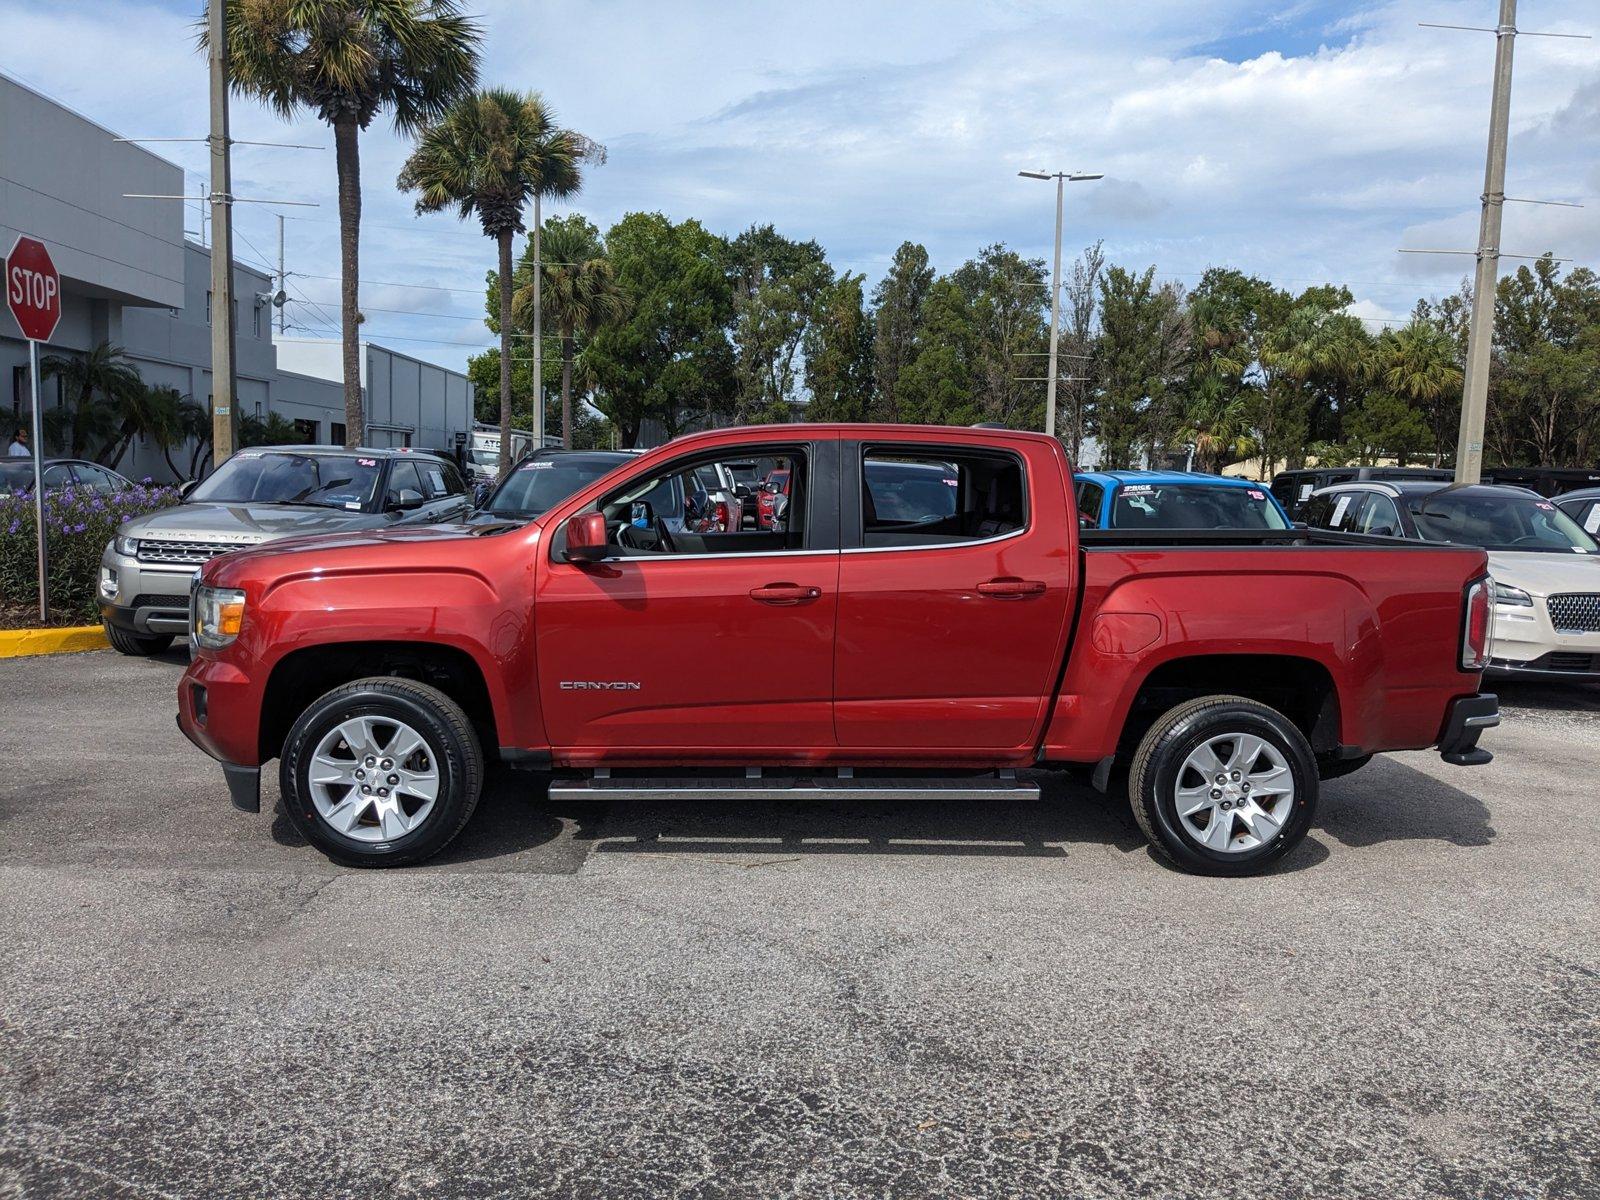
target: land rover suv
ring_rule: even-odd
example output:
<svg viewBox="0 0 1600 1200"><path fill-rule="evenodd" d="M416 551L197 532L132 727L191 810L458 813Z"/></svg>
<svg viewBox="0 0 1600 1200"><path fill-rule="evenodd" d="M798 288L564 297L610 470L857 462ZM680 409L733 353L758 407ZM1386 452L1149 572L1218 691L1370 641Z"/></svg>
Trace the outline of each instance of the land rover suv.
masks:
<svg viewBox="0 0 1600 1200"><path fill-rule="evenodd" d="M441 456L404 449L348 449L325 446L250 447L235 454L212 475L186 490L182 503L123 523L102 556L98 598L110 645L125 655L149 655L167 649L175 636L187 632L190 582L200 567L217 555L267 541L310 534L463 520L471 513L466 484L455 465Z"/></svg>

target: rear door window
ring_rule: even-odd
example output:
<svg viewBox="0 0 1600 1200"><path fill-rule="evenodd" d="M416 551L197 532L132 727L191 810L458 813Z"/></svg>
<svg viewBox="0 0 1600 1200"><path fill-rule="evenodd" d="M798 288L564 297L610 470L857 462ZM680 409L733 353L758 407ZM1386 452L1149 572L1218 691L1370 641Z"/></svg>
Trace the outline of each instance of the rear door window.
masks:
<svg viewBox="0 0 1600 1200"><path fill-rule="evenodd" d="M863 451L861 546L869 548L914 547L985 540L1018 532L1028 523L1022 463L1008 453L975 453L966 448L904 452L887 448Z"/></svg>

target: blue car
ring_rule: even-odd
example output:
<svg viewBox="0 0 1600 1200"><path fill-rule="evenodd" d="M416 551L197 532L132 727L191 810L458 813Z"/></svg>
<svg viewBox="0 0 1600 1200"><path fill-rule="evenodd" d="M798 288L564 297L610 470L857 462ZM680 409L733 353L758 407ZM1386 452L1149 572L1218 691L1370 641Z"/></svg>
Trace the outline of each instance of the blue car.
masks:
<svg viewBox="0 0 1600 1200"><path fill-rule="evenodd" d="M1186 530L1240 529L1285 530L1291 527L1290 517L1265 485L1246 480L1192 472L1131 470L1075 473L1075 490L1080 526L1086 529L1155 530Z"/></svg>

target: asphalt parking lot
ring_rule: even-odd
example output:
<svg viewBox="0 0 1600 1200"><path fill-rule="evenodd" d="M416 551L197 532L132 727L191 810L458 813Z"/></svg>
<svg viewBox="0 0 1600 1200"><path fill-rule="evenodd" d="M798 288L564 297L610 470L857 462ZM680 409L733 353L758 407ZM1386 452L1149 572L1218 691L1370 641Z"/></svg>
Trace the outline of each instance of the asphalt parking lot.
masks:
<svg viewBox="0 0 1600 1200"><path fill-rule="evenodd" d="M320 1196L825 1197L883 1196L1578 1197L1600 1193L1600 907L1600 692L1510 691L1492 767L1459 771L1426 754L1393 755L1327 788L1314 834L1275 875L1240 881L1188 878L1151 859L1123 805L1050 776L1042 802L978 810L942 804L552 806L538 776L500 775L465 835L442 860L405 872L343 872L300 843L282 816L234 813L218 772L173 726L173 689L182 659L126 660L105 652L0 665L0 1197Z"/></svg>

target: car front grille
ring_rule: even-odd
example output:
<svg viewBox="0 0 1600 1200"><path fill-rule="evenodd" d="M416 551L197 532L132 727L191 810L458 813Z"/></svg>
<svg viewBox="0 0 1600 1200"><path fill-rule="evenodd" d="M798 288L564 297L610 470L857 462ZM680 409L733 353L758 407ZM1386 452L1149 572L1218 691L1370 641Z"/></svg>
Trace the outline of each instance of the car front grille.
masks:
<svg viewBox="0 0 1600 1200"><path fill-rule="evenodd" d="M136 556L139 562L157 565L202 565L217 555L244 548L245 544L187 540L140 540Z"/></svg>
<svg viewBox="0 0 1600 1200"><path fill-rule="evenodd" d="M1600 593L1573 593L1553 595L1548 599L1548 608L1552 623L1558 632L1600 632Z"/></svg>
<svg viewBox="0 0 1600 1200"><path fill-rule="evenodd" d="M189 599L188 593L180 595L142 594L136 595L124 606L130 609L154 608L183 611L187 610Z"/></svg>

